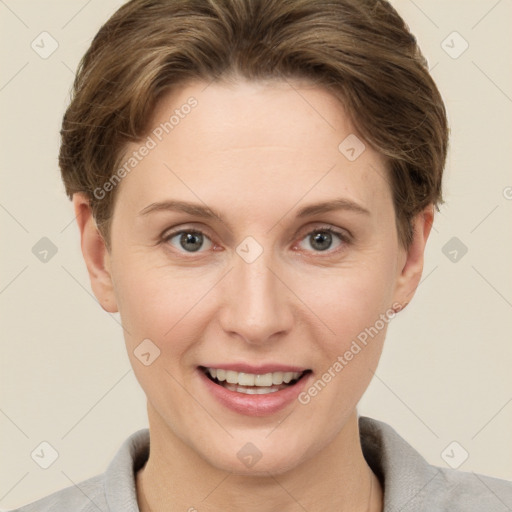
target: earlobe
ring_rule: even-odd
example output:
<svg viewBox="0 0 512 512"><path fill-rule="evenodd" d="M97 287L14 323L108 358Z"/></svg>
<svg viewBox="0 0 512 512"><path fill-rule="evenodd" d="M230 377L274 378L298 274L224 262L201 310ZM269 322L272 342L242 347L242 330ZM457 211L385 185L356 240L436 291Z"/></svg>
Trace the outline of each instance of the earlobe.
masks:
<svg viewBox="0 0 512 512"><path fill-rule="evenodd" d="M399 267L399 272L394 298L397 311L404 309L411 300L415 293L421 279L423 268L425 247L431 230L434 218L434 205L430 205L421 212L415 216L412 222L413 226L413 239L410 246L405 252L405 258L400 258Z"/></svg>
<svg viewBox="0 0 512 512"><path fill-rule="evenodd" d="M80 233L81 241L81 248L85 263L88 271L93 292L103 309L108 312L113 313L118 311L110 269L110 255L106 247L104 239L99 231L92 213L88 197L83 193L75 193L73 196L73 202L75 214Z"/></svg>

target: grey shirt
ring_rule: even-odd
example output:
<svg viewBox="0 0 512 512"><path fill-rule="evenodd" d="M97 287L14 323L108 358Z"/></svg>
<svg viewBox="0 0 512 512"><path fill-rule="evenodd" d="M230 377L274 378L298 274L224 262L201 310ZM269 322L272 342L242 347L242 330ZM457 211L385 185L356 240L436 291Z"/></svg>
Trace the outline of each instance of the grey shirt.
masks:
<svg viewBox="0 0 512 512"><path fill-rule="evenodd" d="M359 421L362 450L366 460L381 482L384 490L384 512L512 512L512 482L472 473L432 466L387 424L367 417L360 417ZM14 512L139 512L136 495L135 474L146 462L149 452L149 429L143 429L134 433L124 442L104 473L83 481L76 486L71 486L18 509Z"/></svg>

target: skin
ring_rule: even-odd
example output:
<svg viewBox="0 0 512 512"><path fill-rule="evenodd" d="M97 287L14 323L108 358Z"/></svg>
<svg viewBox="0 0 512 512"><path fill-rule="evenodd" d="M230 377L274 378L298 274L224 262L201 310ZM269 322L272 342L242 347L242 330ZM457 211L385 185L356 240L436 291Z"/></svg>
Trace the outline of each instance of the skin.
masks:
<svg viewBox="0 0 512 512"><path fill-rule="evenodd" d="M86 197L78 192L73 199L81 236L81 245L94 293L105 311L120 312L128 354L136 376L146 395L151 439L150 459L137 475L137 490L141 511L178 510L311 511L382 511L382 487L366 463L361 450L356 407L377 368L386 332L384 327L307 406L295 401L279 413L254 418L234 412L213 400L198 377L196 366L210 362L277 362L311 369L317 379L345 352L356 337L395 304L405 305L411 300L421 276L425 246L434 215L431 205L414 218L415 237L408 251L399 244L391 193L384 161L370 146L352 163L338 149L338 144L355 131L341 104L324 89L298 82L248 82L240 78L230 83L190 83L168 95L157 105L151 125L156 128L193 95L199 104L120 182L111 227L111 251L107 249L98 231ZM226 222L170 211L139 215L146 206L170 198L205 205L219 212ZM367 214L344 209L296 219L296 213L302 206L339 198L350 200L368 210ZM180 235L164 240L172 229L199 229L206 235L195 253L180 245ZM161 350L160 356L147 367L133 355L137 346L148 337ZM248 264L235 250L248 235L254 238L264 251L254 262ZM236 453L249 441L260 450L262 458L250 469L241 463ZM347 242L333 235L319 251L313 236L327 226L351 234ZM127 146L126 156L141 146L136 143Z"/></svg>

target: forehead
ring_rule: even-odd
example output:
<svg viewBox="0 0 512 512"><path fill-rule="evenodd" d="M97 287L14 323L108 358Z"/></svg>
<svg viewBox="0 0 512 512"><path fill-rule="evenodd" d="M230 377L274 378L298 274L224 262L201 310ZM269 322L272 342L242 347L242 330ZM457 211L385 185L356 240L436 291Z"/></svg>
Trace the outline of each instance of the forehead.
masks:
<svg viewBox="0 0 512 512"><path fill-rule="evenodd" d="M193 83L179 88L162 98L154 112L147 138L126 147L125 158L129 159L145 145L148 149L121 183L124 197L142 208L150 202L179 197L229 206L239 205L261 209L273 205L297 203L342 196L368 207L389 203L391 195L384 159L359 137L339 100L322 88L310 85L283 81L259 82L238 81L233 83Z"/></svg>

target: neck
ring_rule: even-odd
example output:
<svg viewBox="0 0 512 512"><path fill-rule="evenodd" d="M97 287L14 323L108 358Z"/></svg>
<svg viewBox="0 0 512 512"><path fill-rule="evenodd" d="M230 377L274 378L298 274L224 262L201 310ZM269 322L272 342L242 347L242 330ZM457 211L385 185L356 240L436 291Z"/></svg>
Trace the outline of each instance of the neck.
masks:
<svg viewBox="0 0 512 512"><path fill-rule="evenodd" d="M283 474L264 476L252 476L238 475L221 470L208 463L172 433L148 403L148 413L150 428L150 455L146 464L137 474L136 485L140 512L159 512L169 510L169 504L173 505L172 510L211 512L240 509L249 512L255 511L276 512L316 511L329 512L382 512L383 491L380 483L367 464L361 450L357 415L355 410L340 433L325 447L312 458Z"/></svg>

